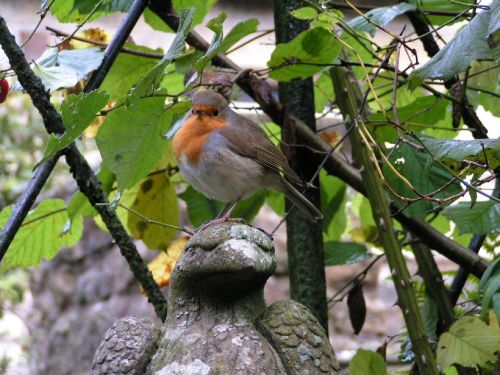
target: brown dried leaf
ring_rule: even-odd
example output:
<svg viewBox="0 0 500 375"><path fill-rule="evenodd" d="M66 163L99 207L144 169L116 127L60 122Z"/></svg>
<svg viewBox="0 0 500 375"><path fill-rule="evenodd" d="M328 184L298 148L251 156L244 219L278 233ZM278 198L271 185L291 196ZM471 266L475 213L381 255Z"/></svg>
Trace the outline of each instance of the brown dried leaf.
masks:
<svg viewBox="0 0 500 375"><path fill-rule="evenodd" d="M366 306L361 282L357 282L354 286L349 292L347 302L351 324L356 335L360 332L364 324L366 316Z"/></svg>

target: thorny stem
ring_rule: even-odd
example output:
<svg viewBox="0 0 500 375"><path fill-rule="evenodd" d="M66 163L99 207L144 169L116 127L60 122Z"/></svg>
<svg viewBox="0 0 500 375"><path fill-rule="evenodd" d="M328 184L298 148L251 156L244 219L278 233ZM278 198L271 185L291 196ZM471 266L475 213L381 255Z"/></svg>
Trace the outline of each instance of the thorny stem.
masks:
<svg viewBox="0 0 500 375"><path fill-rule="evenodd" d="M362 143L358 132L352 132L350 138L353 149L353 155L355 159L363 168L362 176L365 186L370 186L368 197L379 234L383 241L384 251L391 271L398 297L398 304L402 311L414 349L418 366L422 373L429 374L438 374L434 356L423 327L423 322L412 286L410 276L392 223L390 209L382 186L375 171L367 149L368 145ZM333 68L331 72L332 79L338 101L339 107L345 119L348 115L356 124L360 116L358 116L359 108L362 99L358 84L350 76L350 72L341 68Z"/></svg>

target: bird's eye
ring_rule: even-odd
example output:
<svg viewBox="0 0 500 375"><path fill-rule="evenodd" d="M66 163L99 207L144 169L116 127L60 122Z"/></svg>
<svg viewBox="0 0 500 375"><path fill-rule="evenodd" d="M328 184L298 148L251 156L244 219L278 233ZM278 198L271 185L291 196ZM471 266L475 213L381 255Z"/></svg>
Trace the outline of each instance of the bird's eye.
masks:
<svg viewBox="0 0 500 375"><path fill-rule="evenodd" d="M218 110L214 110L212 113L213 116L218 116L219 112Z"/></svg>

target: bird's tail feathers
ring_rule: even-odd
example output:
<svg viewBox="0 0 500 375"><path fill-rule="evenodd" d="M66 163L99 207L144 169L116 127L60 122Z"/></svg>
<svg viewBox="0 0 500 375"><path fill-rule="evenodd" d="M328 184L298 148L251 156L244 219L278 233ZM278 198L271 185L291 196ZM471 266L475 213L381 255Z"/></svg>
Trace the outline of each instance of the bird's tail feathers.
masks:
<svg viewBox="0 0 500 375"><path fill-rule="evenodd" d="M284 179L282 179L283 192L286 196L306 217L313 222L317 222L319 220L323 218L322 213L308 200L292 185Z"/></svg>

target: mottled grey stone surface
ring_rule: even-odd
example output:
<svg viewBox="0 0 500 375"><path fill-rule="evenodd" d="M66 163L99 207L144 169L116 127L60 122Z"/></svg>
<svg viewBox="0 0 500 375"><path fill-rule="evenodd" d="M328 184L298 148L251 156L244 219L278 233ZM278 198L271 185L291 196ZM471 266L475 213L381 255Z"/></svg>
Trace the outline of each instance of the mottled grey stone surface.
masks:
<svg viewBox="0 0 500 375"><path fill-rule="evenodd" d="M155 352L157 340L160 334L160 330L149 320L144 318L128 317L124 317L116 321L111 328L107 330L97 350L93 360L91 375L104 374L115 374L138 375L143 374L151 356Z"/></svg>
<svg viewBox="0 0 500 375"><path fill-rule="evenodd" d="M263 298L263 286L277 267L273 244L269 236L258 229L243 224L225 223L211 226L193 236L175 266L169 291L169 311L159 339L160 344L146 370L147 374L163 375L190 374L196 375L219 374L338 374L339 368L334 352L322 327L304 306L294 301L281 301L267 307ZM128 367L120 372L105 372L117 368L103 365L124 358L133 358L138 361L134 371L143 371L143 364L150 359L150 350L154 345L156 330L152 325L143 324L137 334L137 340L132 340L137 322L120 320L106 334L95 355L93 374L136 374ZM136 346L121 345L117 353L118 342L141 342Z"/></svg>

